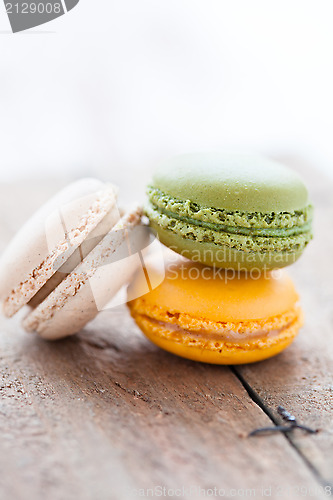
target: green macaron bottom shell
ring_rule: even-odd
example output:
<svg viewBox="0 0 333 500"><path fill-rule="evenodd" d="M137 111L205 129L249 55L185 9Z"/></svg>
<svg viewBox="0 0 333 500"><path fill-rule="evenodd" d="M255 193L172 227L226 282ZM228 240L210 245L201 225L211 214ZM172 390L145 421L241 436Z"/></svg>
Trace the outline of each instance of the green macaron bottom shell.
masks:
<svg viewBox="0 0 333 500"><path fill-rule="evenodd" d="M311 205L288 212L249 212L218 209L212 207L202 206L190 200L182 200L175 198L155 187L148 187L149 202L144 210L150 221L151 228L158 234L160 241L186 257L196 260L208 265L235 269L242 265L247 269L257 268L262 269L270 269L284 267L296 261L312 238L311 226L313 209Z"/></svg>
<svg viewBox="0 0 333 500"><path fill-rule="evenodd" d="M264 253L256 252L247 252L230 247L226 245L219 245L209 242L199 242L193 239L187 239L180 235L167 229L163 229L157 224L150 220L150 226L152 230L161 242L172 250L185 257L194 261L210 266L235 270L238 272L271 270L286 267L296 262L303 252L303 249L290 252L268 252Z"/></svg>

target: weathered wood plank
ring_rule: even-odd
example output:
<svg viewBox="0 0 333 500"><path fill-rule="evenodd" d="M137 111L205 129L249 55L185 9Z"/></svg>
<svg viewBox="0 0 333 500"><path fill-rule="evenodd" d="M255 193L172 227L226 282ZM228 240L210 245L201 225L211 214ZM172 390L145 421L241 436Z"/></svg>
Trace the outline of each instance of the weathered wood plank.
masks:
<svg viewBox="0 0 333 500"><path fill-rule="evenodd" d="M278 498L279 488L307 488L314 492L319 486L299 455L281 435L265 439L247 439L248 432L255 427L269 424L269 419L251 399L229 368L195 364L164 353L144 339L121 306L116 312L105 312L77 337L55 343L48 343L19 330L15 319L1 324L1 371L3 375L0 420L2 432L2 451L0 459L0 482L4 498L76 498L135 498L134 490L164 486L171 488L191 487L234 489L255 489L259 496L261 487L272 488L272 498ZM295 490L294 498L303 498ZM193 492L193 499L201 496Z"/></svg>

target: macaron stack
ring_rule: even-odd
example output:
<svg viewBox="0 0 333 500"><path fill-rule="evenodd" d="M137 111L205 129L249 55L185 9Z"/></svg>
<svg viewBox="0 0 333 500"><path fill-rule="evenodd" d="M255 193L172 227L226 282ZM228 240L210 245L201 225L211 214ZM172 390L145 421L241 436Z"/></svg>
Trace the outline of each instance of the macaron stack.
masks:
<svg viewBox="0 0 333 500"><path fill-rule="evenodd" d="M149 339L166 350L187 358L217 364L237 364L262 360L280 352L293 341L302 323L302 315L294 285L284 270L276 270L294 263L300 256L312 237L312 209L304 182L295 172L276 162L266 159L241 155L203 154L180 155L159 165L148 188L148 200L145 210L152 228L163 244L182 256L177 258L170 254L166 259L166 275L159 287L145 294L141 277L136 277L128 289L129 306L132 316ZM147 275L157 273L153 258L147 264Z"/></svg>
<svg viewBox="0 0 333 500"><path fill-rule="evenodd" d="M282 268L296 262L311 239L312 208L305 185L296 173L270 160L239 155L197 154L179 156L163 163L156 171L148 190L148 199L145 210L151 228L166 248L162 269L157 263L156 254L146 258L149 236L149 227L141 222L142 208L118 211L117 202L118 189L113 185L93 179L83 179L73 183L56 195L35 214L16 235L0 259L0 297L4 314L9 317L24 308L23 327L48 339L57 339L77 332L103 309L123 285L128 284L128 306L135 321L149 339L162 348L189 359L218 364L234 364L258 361L279 353L293 341L302 323L302 314L293 282Z"/></svg>

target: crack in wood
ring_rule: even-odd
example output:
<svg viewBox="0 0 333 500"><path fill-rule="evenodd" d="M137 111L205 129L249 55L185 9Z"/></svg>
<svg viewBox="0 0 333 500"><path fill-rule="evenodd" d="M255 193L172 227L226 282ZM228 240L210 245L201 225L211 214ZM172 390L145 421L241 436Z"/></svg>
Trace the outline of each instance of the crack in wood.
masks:
<svg viewBox="0 0 333 500"><path fill-rule="evenodd" d="M271 409L265 405L265 402L261 399L259 395L253 388L246 380L237 368L236 366L230 366L231 371L235 375L242 385L248 394L251 399L270 419L275 426L281 425L279 418L275 416ZM290 437L287 433L281 433L298 454L315 478L319 483L323 487L329 487L333 488L333 485L329 482L325 480L317 469L308 459L299 448L297 445Z"/></svg>

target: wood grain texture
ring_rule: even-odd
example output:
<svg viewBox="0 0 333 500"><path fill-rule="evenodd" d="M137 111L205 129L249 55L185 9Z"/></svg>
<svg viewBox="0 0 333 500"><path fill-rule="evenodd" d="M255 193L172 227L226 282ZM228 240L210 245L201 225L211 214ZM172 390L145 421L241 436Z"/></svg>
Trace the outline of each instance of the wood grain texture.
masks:
<svg viewBox="0 0 333 500"><path fill-rule="evenodd" d="M0 364L1 368L0 401L1 449L0 460L0 499L7 499L140 499L141 490L154 487L185 488L185 498L203 498L205 493L197 488L225 490L225 498L244 498L247 489L254 489L253 498L264 498L262 487L273 498L327 498L322 484L331 479L332 465L332 320L332 271L327 270L333 239L322 249L324 224L318 219L316 239L293 272L307 312L306 326L295 344L284 353L271 360L238 368L236 374L230 368L205 365L181 359L160 350L143 337L123 305L102 313L77 336L51 344L21 330L19 316L11 320L0 319ZM34 185L29 192L24 185L0 188L1 213L12 212L0 222L0 239L2 247L24 219L55 187ZM274 413L277 404L282 404L307 423L323 429L315 436L293 435L290 441L281 435L256 438L246 437L253 428L273 424L264 411ZM332 213L326 185L318 182L319 208L327 224ZM243 385L258 395L259 406ZM25 214L20 209L23 203L26 207ZM20 207L13 202L20 198Z"/></svg>

